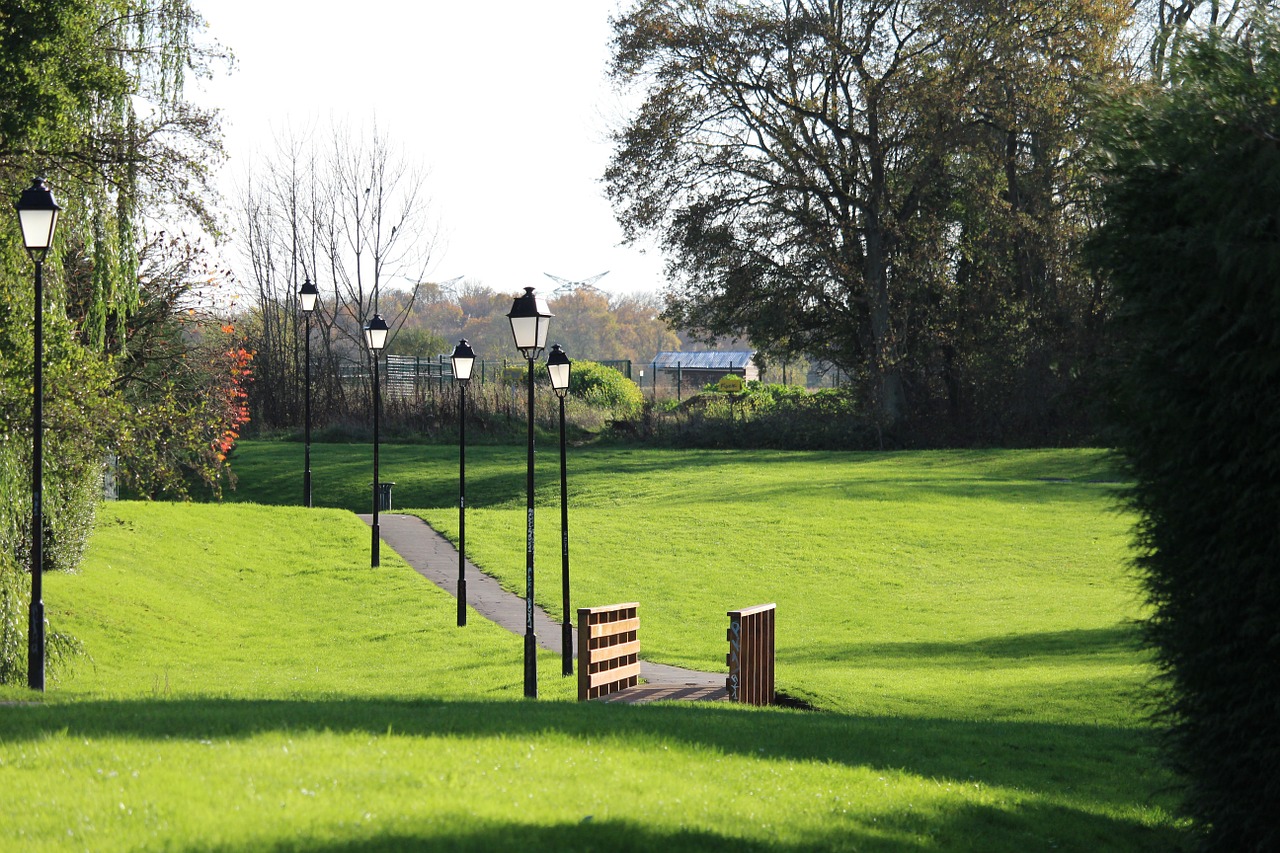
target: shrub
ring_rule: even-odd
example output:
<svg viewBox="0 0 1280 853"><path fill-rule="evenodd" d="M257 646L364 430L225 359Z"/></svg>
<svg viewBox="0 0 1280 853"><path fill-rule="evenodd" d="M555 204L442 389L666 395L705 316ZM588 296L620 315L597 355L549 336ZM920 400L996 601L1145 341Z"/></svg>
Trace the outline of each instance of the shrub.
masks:
<svg viewBox="0 0 1280 853"><path fill-rule="evenodd" d="M1106 127L1113 159L1106 191L1107 222L1095 244L1121 299L1117 340L1127 342L1118 377L1117 439L1135 484L1127 496L1139 515L1137 560L1153 610L1144 630L1165 679L1160 698L1173 763L1186 779L1185 809L1196 821L1210 850L1280 850L1280 730L1276 718L1280 702L1280 578L1276 568L1280 553L1280 395L1280 246L1275 205L1280 182L1280 120L1275 93L1280 90L1280 36L1272 29L1245 46L1204 39L1186 50L1175 73L1176 85L1120 105Z"/></svg>
<svg viewBox="0 0 1280 853"><path fill-rule="evenodd" d="M62 310L45 311L43 354L43 437L44 463L41 484L44 570L73 570L77 565L94 522L94 512L101 493L102 465L107 436L116 421L116 410L111 401L108 362L86 351L78 342L75 332ZM32 390L33 340L29 323L30 292L21 292L31 279L29 268L9 245L10 257L0 252L0 382L0 683L16 682L25 677L31 578L29 565L32 540ZM51 677L75 649L75 641L50 626L46 635L47 671Z"/></svg>
<svg viewBox="0 0 1280 853"><path fill-rule="evenodd" d="M27 678L27 641L31 577L25 566L29 561L31 545L30 456L5 443L0 446L0 492L9 498L0 502L0 684L21 683ZM101 480L92 469L80 476L46 476L43 486L45 527L44 558L46 569L74 569L78 563L94 521L94 510L101 493ZM77 640L51 627L46 633L46 674L52 681L82 650Z"/></svg>
<svg viewBox="0 0 1280 853"><path fill-rule="evenodd" d="M570 376L569 393L592 406L610 410L616 419L628 420L638 416L644 404L643 395L638 385L614 368L590 361L581 360L573 363Z"/></svg>
<svg viewBox="0 0 1280 853"><path fill-rule="evenodd" d="M679 446L713 448L739 447L781 449L866 449L878 446L878 436L873 425L863 414L854 395L845 389L824 389L811 393L802 387L749 381L742 393L731 395L712 390L690 397L675 407L653 412L654 420L651 432L659 442Z"/></svg>

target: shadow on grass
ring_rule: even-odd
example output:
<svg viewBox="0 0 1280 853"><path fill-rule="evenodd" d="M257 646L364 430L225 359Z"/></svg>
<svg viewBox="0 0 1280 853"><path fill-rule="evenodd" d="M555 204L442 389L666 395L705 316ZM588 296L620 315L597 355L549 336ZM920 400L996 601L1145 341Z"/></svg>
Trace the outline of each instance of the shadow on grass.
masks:
<svg viewBox="0 0 1280 853"><path fill-rule="evenodd" d="M551 826L513 822L503 823L484 822L475 828L450 831L424 830L422 836L404 832L389 833L361 840L308 843L301 839L283 843L276 839L266 840L261 849L318 853L399 853L406 851L449 851L487 853L494 851L523 850L648 852L653 851L742 851L746 853L760 853L764 851L813 850L828 846L820 841L799 846L769 843L701 831L686 830L662 832L638 823L619 820L605 820ZM229 853L242 847L187 847L191 853ZM875 849L887 851L909 851L921 849L912 845L897 844L889 846L877 845ZM855 837L840 841L841 846L854 842ZM865 849L862 841L852 849Z"/></svg>
<svg viewBox="0 0 1280 853"><path fill-rule="evenodd" d="M347 841L268 840L259 848L307 853L392 853L403 851L452 851L486 853L503 850L604 851L619 853L730 851L741 853L841 850L904 853L943 850L992 852L1051 849L1100 851L1113 850L1170 850L1177 836L1108 818L1056 806L1021 804L1014 813L993 807L965 807L934 818L924 827L920 818L902 814L878 816L877 823L884 831L872 831L852 821L831 824L824 832L796 841L762 841L749 837L750 829L743 827L743 836L685 829L665 832L641 823L617 819L552 825L467 820L474 828L424 831L422 836L403 831ZM185 848L193 853L229 853L242 848L192 846ZM1068 836L1055 837L1055 830L1067 827L1078 832Z"/></svg>
<svg viewBox="0 0 1280 853"><path fill-rule="evenodd" d="M986 660L1001 664L1021 660L1034 661L1036 665L1051 665L1056 660L1075 663L1081 659L1114 658L1119 661L1133 661L1141 648L1136 627L1128 624L1118 624L1113 627L1028 633L984 638L967 642L918 642L809 645L790 647L779 653L779 659L792 664L837 662L853 666L909 664L913 666L930 665L940 660L955 661L958 665L971 666Z"/></svg>
<svg viewBox="0 0 1280 853"><path fill-rule="evenodd" d="M1111 727L853 716L739 708L713 704L636 706L593 703L439 701L386 698L292 700L183 699L60 702L3 709L0 748L51 736L159 741L229 739L283 732L295 737L304 732L462 738L560 736L598 745L606 738L630 749L657 749L672 743L767 762L773 760L838 764L935 780L939 786L998 786L1013 793L987 804L959 804L923 813L900 809L879 815L870 804L845 817L834 815L817 836L797 842L761 842L759 827L743 827L743 838L700 830L666 832L616 819L552 826L519 823L479 824L464 814L423 829L421 837L401 825L397 833L337 842L271 839L270 849L329 851L436 850L778 850L865 849L894 851L1075 849L1170 850L1181 841L1177 830L1099 814L1137 814L1154 804L1168 809L1167 778L1157 770L1147 733Z"/></svg>
<svg viewBox="0 0 1280 853"><path fill-rule="evenodd" d="M286 699L170 698L58 702L5 709L0 742L37 741L52 732L95 738L177 739L244 738L271 732L327 731L418 736L487 737L548 733L596 739L606 736L631 740L638 744L682 742L691 746L752 757L835 763L994 785L1034 789L1044 782L1046 761L1055 765L1055 774L1069 789L1097 791L1093 796L1118 805L1132 801L1132 781L1149 774L1153 736L1143 730L1103 726L894 717L867 717L742 708L719 703L636 705L597 703L444 701L431 699L376 698Z"/></svg>
<svg viewBox="0 0 1280 853"><path fill-rule="evenodd" d="M859 476L837 483L819 484L818 488L838 487L844 496L883 501L930 501L941 497L997 500L1028 505L1066 501L1093 501L1115 489L1113 465L1104 454L1073 451L960 451L899 453L743 451L618 450L590 449L574 453L571 492L584 487L590 494L599 483L626 483L658 472L738 484L741 466L806 463L808 470L847 469L876 465L882 470L880 477ZM451 508L457 501L457 446L383 444L380 449L380 479L396 482L392 508ZM291 506L300 500L302 447L290 442L247 442L233 461L240 485L225 494L227 500ZM313 490L315 505L366 513L371 508L371 444L314 444L312 450ZM475 507L518 508L525 499L525 446L489 445L468 448L468 504ZM778 494L795 495L794 483L777 489L759 483L700 493L699 501L773 501ZM537 464L549 473L537 481L554 485L555 454L541 453ZM895 476L900 461L903 477Z"/></svg>
<svg viewBox="0 0 1280 853"><path fill-rule="evenodd" d="M457 506L457 447L453 446L381 444L380 451L379 480L396 483L392 491L393 512L403 508L437 508ZM248 444L232 463L238 479L236 488L223 493L227 502L250 502L268 505L295 505L300 502L302 445L288 442L255 442ZM372 511L372 444L314 444L312 448L313 495L314 505L360 513ZM525 498L524 445L518 448L502 446L468 447L468 505L517 507Z"/></svg>

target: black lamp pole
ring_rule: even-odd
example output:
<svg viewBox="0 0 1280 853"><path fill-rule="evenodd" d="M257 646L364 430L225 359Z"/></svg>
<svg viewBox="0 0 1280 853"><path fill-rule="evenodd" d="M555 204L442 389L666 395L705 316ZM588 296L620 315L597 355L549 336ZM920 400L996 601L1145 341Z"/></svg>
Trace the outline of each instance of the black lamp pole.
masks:
<svg viewBox="0 0 1280 853"><path fill-rule="evenodd" d="M43 178L36 178L31 187L23 191L16 205L25 246L35 265L34 291L33 438L32 476L32 532L31 563L32 589L29 611L28 650L28 684L31 689L44 691L46 639L42 587L44 530L42 500L43 446L43 262L52 241L60 207L54 199Z"/></svg>
<svg viewBox="0 0 1280 853"><path fill-rule="evenodd" d="M544 347L551 314L542 298L535 295L534 288L526 286L524 294L516 298L508 315L517 348L527 360L528 388L527 482L526 559L526 629L524 649L524 695L528 698L537 698L536 637L534 631L534 521L534 360Z"/></svg>
<svg viewBox="0 0 1280 853"><path fill-rule="evenodd" d="M380 382L379 369L379 353L385 345L389 328L380 314L375 313L365 327L366 340L373 359L373 481L371 560L371 567L376 568L380 566L380 533L379 522L380 500L379 461Z"/></svg>
<svg viewBox="0 0 1280 853"><path fill-rule="evenodd" d="M466 442L465 431L466 418L465 413L465 391L470 380L475 358L474 352L467 341L463 338L456 347L451 357L454 378L458 385L459 396L459 552L457 598L457 624L460 628L466 625L465 535L465 446Z"/></svg>
<svg viewBox="0 0 1280 853"><path fill-rule="evenodd" d="M318 295L318 289L307 276L299 292L300 305L304 316L305 344L304 367L305 402L304 407L304 506L312 508L312 477L310 461L311 439L311 369L310 346L310 318L316 306Z"/></svg>
<svg viewBox="0 0 1280 853"><path fill-rule="evenodd" d="M547 365L553 389L559 399L560 477L561 505L562 585L563 620L562 625L562 673L566 676L573 676L572 621L570 602L569 550L568 528L565 405L565 400L569 385L571 361L557 343L552 346L548 356Z"/></svg>

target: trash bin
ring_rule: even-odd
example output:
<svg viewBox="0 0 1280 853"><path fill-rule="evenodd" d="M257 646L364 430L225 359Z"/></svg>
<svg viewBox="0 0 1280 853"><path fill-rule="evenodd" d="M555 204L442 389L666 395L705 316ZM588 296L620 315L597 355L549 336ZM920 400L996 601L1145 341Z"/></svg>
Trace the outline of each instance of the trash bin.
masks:
<svg viewBox="0 0 1280 853"><path fill-rule="evenodd" d="M391 497L392 489L395 484L394 482L381 482L377 484L378 503L379 511L384 512L391 510Z"/></svg>

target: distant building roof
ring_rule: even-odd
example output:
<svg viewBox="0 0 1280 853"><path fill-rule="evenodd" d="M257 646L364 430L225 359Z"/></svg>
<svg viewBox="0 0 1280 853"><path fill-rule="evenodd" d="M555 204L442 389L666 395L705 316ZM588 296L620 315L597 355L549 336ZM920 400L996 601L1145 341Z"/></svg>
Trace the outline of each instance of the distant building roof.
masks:
<svg viewBox="0 0 1280 853"><path fill-rule="evenodd" d="M754 352L748 351L703 351L701 352L659 352L654 359L654 368L659 369L675 369L678 364L681 369L704 370L743 370L752 363Z"/></svg>

